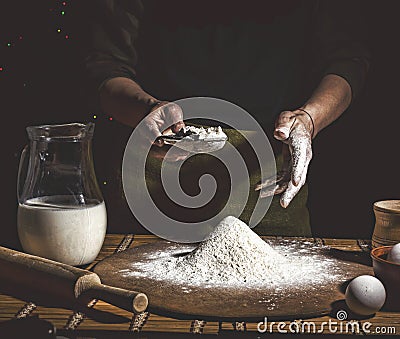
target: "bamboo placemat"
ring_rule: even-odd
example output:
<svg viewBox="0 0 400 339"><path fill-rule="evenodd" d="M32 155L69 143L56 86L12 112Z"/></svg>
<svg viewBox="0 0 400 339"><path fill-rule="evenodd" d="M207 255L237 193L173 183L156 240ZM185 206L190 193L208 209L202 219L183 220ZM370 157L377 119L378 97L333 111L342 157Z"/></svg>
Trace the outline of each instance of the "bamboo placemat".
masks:
<svg viewBox="0 0 400 339"><path fill-rule="evenodd" d="M88 309L82 312L61 308L47 307L43 305L36 305L27 300L23 301L7 295L0 294L0 321L32 315L37 315L42 319L48 320L55 325L59 334L74 337L78 335L109 333L118 333L141 332L148 337L155 336L159 333L194 333L210 335L223 334L238 332L257 333L257 323L251 323L237 322L233 323L221 322L206 322L201 319L183 320L168 318L145 312L133 315L129 312L108 304L102 301L93 300ZM103 245L101 252L93 263L86 268L91 270L97 262L114 253L120 251L152 242L158 241L157 237L149 235L132 235L108 234ZM400 312L378 312L374 317L355 321L360 327L360 334L374 333L378 330L391 331L400 334ZM340 250L352 252L370 252L370 241L350 239L295 238L301 241L308 241L329 246ZM315 324L317 332L326 333L332 333L328 327L328 321L338 321L332 313L332 317L327 316L310 319L298 319L292 324L292 328L310 327L309 322ZM367 321L373 324L368 329L369 333L362 330L362 324ZM285 329L288 329L292 322L287 320ZM276 237L263 237L267 239L276 239ZM354 323L349 329L356 328ZM327 322L326 326L321 326L323 322ZM272 329L276 332L276 324ZM347 319L342 326L348 323Z"/></svg>

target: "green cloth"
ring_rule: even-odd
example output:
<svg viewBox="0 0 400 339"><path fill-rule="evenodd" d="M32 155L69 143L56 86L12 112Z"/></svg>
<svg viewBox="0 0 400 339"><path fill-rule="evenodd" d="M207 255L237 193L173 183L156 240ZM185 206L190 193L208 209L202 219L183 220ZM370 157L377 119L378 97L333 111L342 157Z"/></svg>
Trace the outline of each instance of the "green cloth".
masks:
<svg viewBox="0 0 400 339"><path fill-rule="evenodd" d="M249 189L245 182L236 182L231 184L228 170L217 158L206 154L198 154L186 160L180 171L180 181L182 189L188 194L195 195L200 193L197 183L200 177L205 174L211 174L217 182L217 191L214 197L206 206L195 209L182 208L173 203L165 194L161 185L160 176L161 160L149 157L146 166L146 181L150 194L157 205L164 213L174 219L189 222L194 222L208 219L220 212L225 206L229 196L236 192L245 194L247 189L249 193L248 199L240 218L248 224L260 192L254 190L256 184L260 182L260 172L258 164L252 154L250 145L246 142L246 138L251 136L251 132L243 132L246 137L236 130L225 130L229 141L240 153L246 163L249 173L250 185ZM311 236L311 230L308 211L306 205L308 193L307 186L304 186L286 210L279 205L279 196L274 197L268 211L259 224L253 230L261 235L304 236ZM230 206L226 206L227 210L234 210L241 204L237 201L233 200ZM282 158L279 154L276 158L276 166L278 170L282 165ZM173 169L179 164L173 163L163 164ZM273 170L274 164L266 164L269 169Z"/></svg>
<svg viewBox="0 0 400 339"><path fill-rule="evenodd" d="M307 206L306 206L308 194L308 188L306 184L299 192L288 207L284 210L280 205L279 200L279 196L275 196L266 215L260 224L253 229L257 234L262 235L298 236L312 237L309 215Z"/></svg>

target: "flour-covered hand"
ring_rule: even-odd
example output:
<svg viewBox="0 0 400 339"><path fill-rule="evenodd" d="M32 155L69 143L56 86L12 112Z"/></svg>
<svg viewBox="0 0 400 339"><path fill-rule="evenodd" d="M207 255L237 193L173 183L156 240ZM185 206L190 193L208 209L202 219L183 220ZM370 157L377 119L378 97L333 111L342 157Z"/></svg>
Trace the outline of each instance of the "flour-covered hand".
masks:
<svg viewBox="0 0 400 339"><path fill-rule="evenodd" d="M312 158L312 146L313 124L310 116L302 110L285 111L280 114L275 125L274 137L284 143L282 152L284 164L281 172L278 172L277 176L273 178L269 178L265 180L256 187L256 190L260 190L260 196L265 197L282 193L280 201L282 207L286 208L305 183L309 164Z"/></svg>

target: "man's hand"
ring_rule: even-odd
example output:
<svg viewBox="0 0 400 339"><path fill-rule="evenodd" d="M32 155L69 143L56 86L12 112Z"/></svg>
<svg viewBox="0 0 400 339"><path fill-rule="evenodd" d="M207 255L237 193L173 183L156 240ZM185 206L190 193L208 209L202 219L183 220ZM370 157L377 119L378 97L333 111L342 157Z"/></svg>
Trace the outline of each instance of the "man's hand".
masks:
<svg viewBox="0 0 400 339"><path fill-rule="evenodd" d="M284 162L282 170L278 172L276 177L272 178L268 178L256 187L256 190L261 190L260 196L265 197L282 193L280 201L282 207L286 208L305 183L309 164L312 158L312 151L313 123L310 116L302 110L296 110L294 111L285 111L280 114L275 124L274 137L284 143L282 153Z"/></svg>
<svg viewBox="0 0 400 339"><path fill-rule="evenodd" d="M152 143L153 145L150 150L149 156L156 158L163 159L169 162L183 161L188 157L190 153L177 147L165 145L161 139L156 138L164 134L176 133L184 126L182 110L178 104L167 102L158 102L152 109L150 113L144 118L144 124L140 124L140 132L148 142Z"/></svg>
<svg viewBox="0 0 400 339"><path fill-rule="evenodd" d="M169 161L181 160L187 157L180 151L172 149L166 156L169 147L163 147L163 141L156 142L156 138L164 133L171 132L177 132L184 126L183 119L183 113L180 107L176 104L167 102L163 102L158 100L143 90L136 82L131 79L122 77L118 77L107 80L100 90L100 102L103 110L114 116L118 121L135 128L140 124L140 132L143 137L143 145L144 149L148 149L149 143L153 145L151 148L151 156L165 159ZM144 124L140 123L143 118Z"/></svg>
<svg viewBox="0 0 400 339"><path fill-rule="evenodd" d="M264 197L283 192L281 199L281 205L286 208L291 201L305 183L308 167L312 157L311 140L324 128L334 121L346 110L350 103L352 98L352 92L349 83L343 78L334 74L329 74L324 76L310 98L301 108L294 111L285 111L281 113L276 122L274 135L276 139L283 141L284 145L283 153L284 161L283 170L276 177L267 179L256 187L256 190L261 190L260 196Z"/></svg>
<svg viewBox="0 0 400 339"><path fill-rule="evenodd" d="M107 80L100 90L100 102L104 111L112 115L120 122L135 128L144 118L147 124L143 130L143 134L146 138L155 140L156 137L160 136L163 131L170 127L173 131L178 130L183 127L183 114L181 108L177 105L173 103L163 102L158 100L143 90L136 82L131 79L121 77L118 77Z"/></svg>
<svg viewBox="0 0 400 339"><path fill-rule="evenodd" d="M163 146L162 140L155 141L157 140L155 139L165 133L172 131L172 133L177 133L180 129L184 127L183 118L183 114L182 110L179 105L174 103L164 102L159 102L155 105L154 105L151 111L144 119L144 127L141 133L151 142L155 142L155 145L159 146Z"/></svg>

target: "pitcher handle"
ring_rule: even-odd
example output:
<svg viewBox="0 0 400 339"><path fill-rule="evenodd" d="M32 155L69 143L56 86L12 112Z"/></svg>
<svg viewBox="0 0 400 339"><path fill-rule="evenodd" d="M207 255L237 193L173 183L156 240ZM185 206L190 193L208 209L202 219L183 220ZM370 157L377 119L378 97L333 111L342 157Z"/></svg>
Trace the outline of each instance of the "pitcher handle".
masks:
<svg viewBox="0 0 400 339"><path fill-rule="evenodd" d="M20 160L18 168L17 185L17 198L19 203L21 203L21 194L23 190L23 187L21 187L21 182L22 182L21 178L21 174L23 166L26 160L26 154L28 150L29 146L27 144L22 151L21 153ZM26 174L24 180L25 181L27 174L26 172Z"/></svg>

